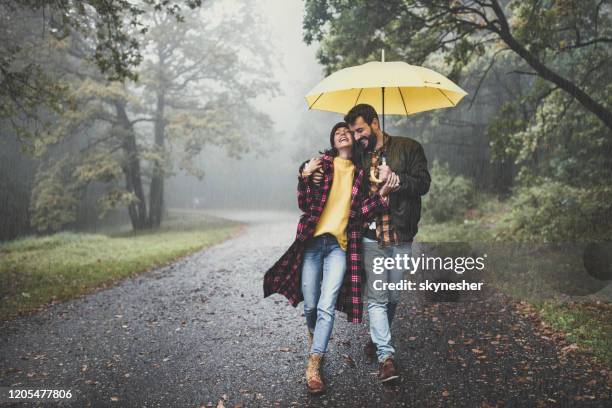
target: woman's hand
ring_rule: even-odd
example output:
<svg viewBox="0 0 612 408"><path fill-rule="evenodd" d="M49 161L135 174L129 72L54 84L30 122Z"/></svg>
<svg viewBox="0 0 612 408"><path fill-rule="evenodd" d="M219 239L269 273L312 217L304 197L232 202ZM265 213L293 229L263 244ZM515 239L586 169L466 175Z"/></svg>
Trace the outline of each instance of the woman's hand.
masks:
<svg viewBox="0 0 612 408"><path fill-rule="evenodd" d="M321 168L321 159L318 157L313 157L304 167L301 175L304 177L308 177Z"/></svg>

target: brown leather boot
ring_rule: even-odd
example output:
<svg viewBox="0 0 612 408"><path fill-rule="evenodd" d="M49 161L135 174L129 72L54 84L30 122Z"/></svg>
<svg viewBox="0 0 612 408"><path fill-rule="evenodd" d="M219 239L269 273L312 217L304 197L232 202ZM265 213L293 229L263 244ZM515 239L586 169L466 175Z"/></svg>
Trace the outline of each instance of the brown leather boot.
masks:
<svg viewBox="0 0 612 408"><path fill-rule="evenodd" d="M321 393L325 391L325 385L322 378L321 373L321 365L323 358L323 354L319 353L313 353L309 355L306 371L306 380L309 393L316 394Z"/></svg>
<svg viewBox="0 0 612 408"><path fill-rule="evenodd" d="M379 373L378 377L381 382L387 382L399 378L397 370L393 357L387 357L383 362L379 363Z"/></svg>
<svg viewBox="0 0 612 408"><path fill-rule="evenodd" d="M312 346L313 338L313 333L310 332L310 330L306 330L308 331L308 350L310 350Z"/></svg>

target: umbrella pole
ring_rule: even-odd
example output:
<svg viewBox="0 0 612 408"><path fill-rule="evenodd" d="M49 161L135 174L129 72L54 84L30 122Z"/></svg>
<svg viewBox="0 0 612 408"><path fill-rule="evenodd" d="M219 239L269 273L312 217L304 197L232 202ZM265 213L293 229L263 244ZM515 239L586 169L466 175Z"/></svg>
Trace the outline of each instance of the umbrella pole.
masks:
<svg viewBox="0 0 612 408"><path fill-rule="evenodd" d="M384 102L385 91L385 87L382 87L382 130L384 134L385 125L384 108L385 103ZM381 51L381 62L385 63L385 51L383 48Z"/></svg>
<svg viewBox="0 0 612 408"><path fill-rule="evenodd" d="M384 102L385 94L385 87L382 87L382 130L384 134L385 126L385 104L385 100Z"/></svg>

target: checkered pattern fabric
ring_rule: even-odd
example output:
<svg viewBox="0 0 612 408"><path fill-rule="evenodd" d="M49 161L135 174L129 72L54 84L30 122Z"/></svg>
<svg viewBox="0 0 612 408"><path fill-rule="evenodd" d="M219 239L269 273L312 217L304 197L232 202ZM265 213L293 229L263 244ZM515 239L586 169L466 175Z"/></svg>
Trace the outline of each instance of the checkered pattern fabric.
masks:
<svg viewBox="0 0 612 408"><path fill-rule="evenodd" d="M303 294L301 290L301 269L305 244L313 235L329 194L333 179L333 157L327 152L321 158L323 174L323 181L318 185L307 179L298 176L298 186L297 195L299 208L303 211L297 229L296 238L289 248L273 266L265 273L263 285L264 293L264 298L276 293L284 295L295 308L303 299ZM358 323L362 322L363 311L362 292L363 271L362 256L362 226L365 220L370 219L375 216L377 212L389 208L379 194L368 195L367 183L363 183L365 172L360 166L355 166L355 174L353 181L349 219L347 227L347 268L344 279L336 304L336 310L346 313L348 322Z"/></svg>
<svg viewBox="0 0 612 408"><path fill-rule="evenodd" d="M380 246L398 245L400 241L399 237L391 221L390 211L382 211L375 217L376 225L376 236ZM371 153L370 170L370 174L373 174L377 179L379 171L378 167L381 163L381 159L386 150L388 139L388 135L384 134L384 139L383 146L379 149ZM372 181L370 183L370 195L378 193L379 187L377 183Z"/></svg>

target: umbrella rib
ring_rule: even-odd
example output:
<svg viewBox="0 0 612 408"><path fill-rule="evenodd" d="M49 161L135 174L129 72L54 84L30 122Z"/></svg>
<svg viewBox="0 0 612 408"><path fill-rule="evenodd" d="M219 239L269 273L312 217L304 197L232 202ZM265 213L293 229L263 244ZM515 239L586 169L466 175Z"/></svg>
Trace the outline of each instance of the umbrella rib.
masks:
<svg viewBox="0 0 612 408"><path fill-rule="evenodd" d="M363 88L360 88L360 90L354 104L354 106L356 106L361 94L363 90Z"/></svg>
<svg viewBox="0 0 612 408"><path fill-rule="evenodd" d="M405 111L407 117L409 115L402 92L400 87L398 86L397 88L400 94Z"/></svg>
<svg viewBox="0 0 612 408"><path fill-rule="evenodd" d="M436 88L452 105L453 107L457 105L454 103L453 102L440 88Z"/></svg>
<svg viewBox="0 0 612 408"><path fill-rule="evenodd" d="M312 107L313 107L323 94L322 92L309 107L309 109L310 111Z"/></svg>

